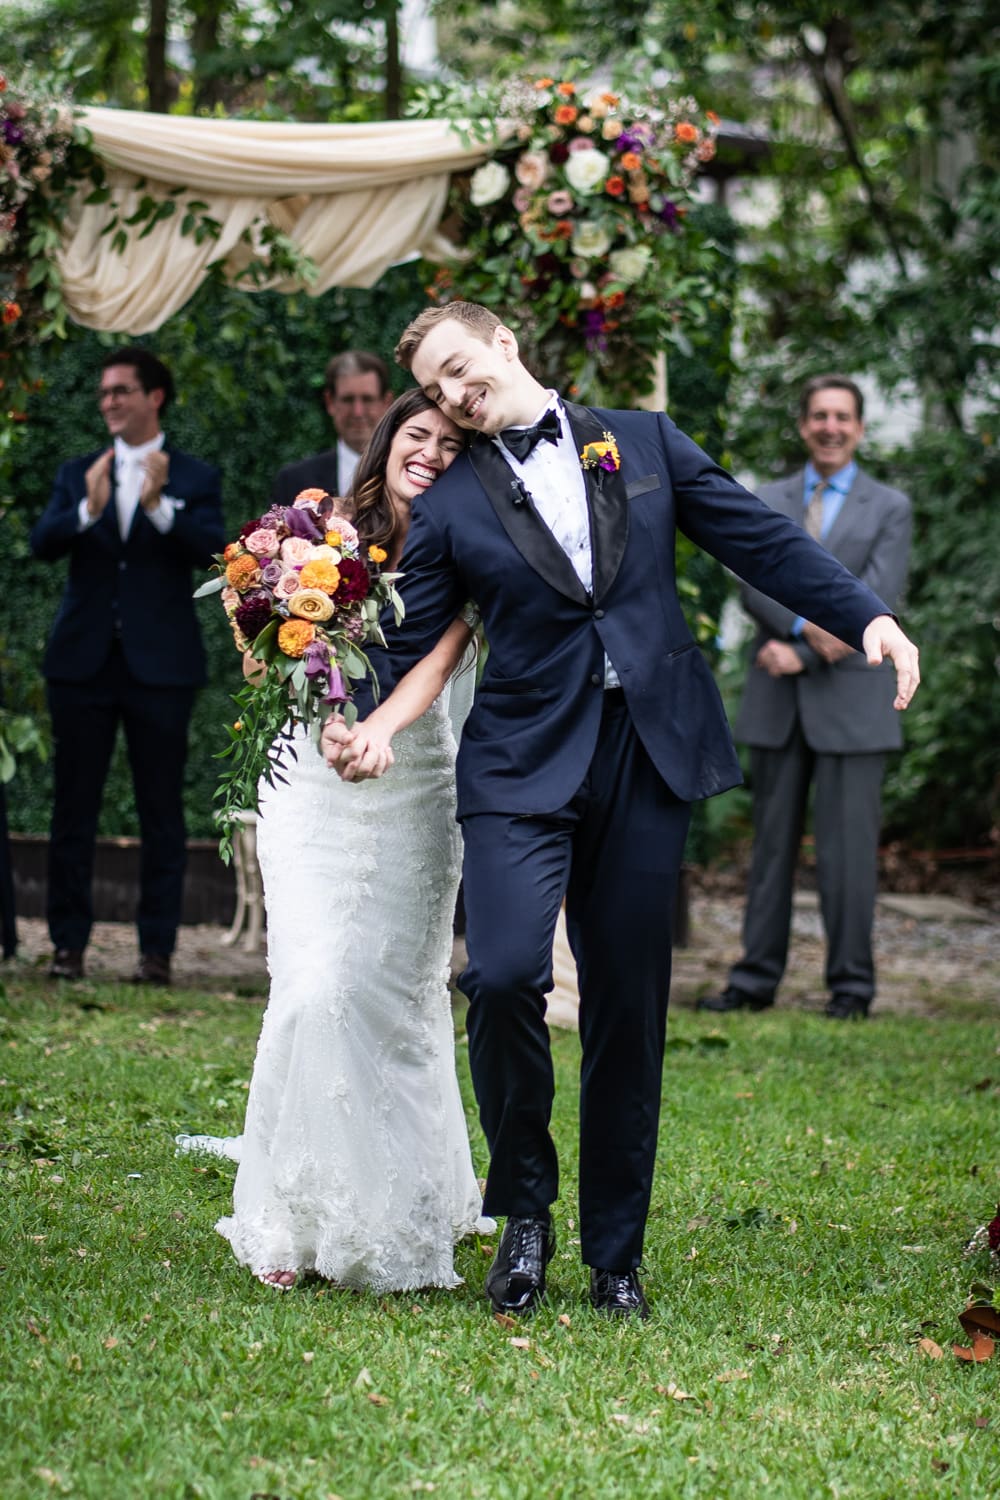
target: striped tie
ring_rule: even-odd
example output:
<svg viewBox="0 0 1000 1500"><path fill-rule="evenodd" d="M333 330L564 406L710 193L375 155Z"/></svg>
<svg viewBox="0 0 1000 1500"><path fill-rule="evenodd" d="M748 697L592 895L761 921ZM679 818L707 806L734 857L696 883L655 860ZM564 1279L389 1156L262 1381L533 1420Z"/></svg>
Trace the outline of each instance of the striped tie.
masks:
<svg viewBox="0 0 1000 1500"><path fill-rule="evenodd" d="M811 493L805 509L804 520L804 528L810 537L817 541L821 540L823 521L823 496L827 487L826 480L820 479L814 487Z"/></svg>

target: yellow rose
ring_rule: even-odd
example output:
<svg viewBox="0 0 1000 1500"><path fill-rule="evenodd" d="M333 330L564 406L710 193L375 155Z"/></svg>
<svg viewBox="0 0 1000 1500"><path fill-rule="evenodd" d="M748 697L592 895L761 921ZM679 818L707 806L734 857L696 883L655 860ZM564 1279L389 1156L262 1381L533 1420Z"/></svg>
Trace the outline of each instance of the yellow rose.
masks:
<svg viewBox="0 0 1000 1500"><path fill-rule="evenodd" d="M334 611L334 606L329 596L318 588L304 588L293 594L288 601L289 613L299 618L316 622L321 622L331 617Z"/></svg>

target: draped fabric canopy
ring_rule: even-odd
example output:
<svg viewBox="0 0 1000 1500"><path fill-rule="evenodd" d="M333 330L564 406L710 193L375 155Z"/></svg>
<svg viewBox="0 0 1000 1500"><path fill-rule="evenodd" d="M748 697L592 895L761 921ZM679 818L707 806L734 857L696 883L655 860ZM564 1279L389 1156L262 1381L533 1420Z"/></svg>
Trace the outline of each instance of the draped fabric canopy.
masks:
<svg viewBox="0 0 1000 1500"><path fill-rule="evenodd" d="M214 261L223 260L227 275L236 276L252 259L253 249L241 237L266 222L287 234L318 269L317 280L307 288L315 296L335 286L372 286L390 265L416 252L433 256L445 247L438 230L452 172L470 170L485 158L482 147L465 147L447 122L419 121L332 125L182 117L91 107L81 113L107 171L113 206L123 223L135 212L144 196L163 198L180 186L177 213L156 223L143 239L134 230L123 253L117 253L107 232L112 204L87 204L82 191L66 220L60 263L69 315L85 326L136 335L156 329L191 298ZM180 219L191 200L205 206L195 212L219 222L218 237L180 233ZM301 282L275 277L252 284L259 289L302 290Z"/></svg>

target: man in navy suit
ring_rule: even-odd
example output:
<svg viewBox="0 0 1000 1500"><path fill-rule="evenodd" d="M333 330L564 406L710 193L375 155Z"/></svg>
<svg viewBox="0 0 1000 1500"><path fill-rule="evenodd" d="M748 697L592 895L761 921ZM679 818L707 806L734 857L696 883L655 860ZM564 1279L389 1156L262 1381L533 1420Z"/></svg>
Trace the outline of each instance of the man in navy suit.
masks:
<svg viewBox="0 0 1000 1500"><path fill-rule="evenodd" d="M898 670L897 708L906 707L918 682L917 653L881 601L795 526L742 489L660 413L587 410L544 389L520 362L515 335L488 309L458 302L424 311L403 334L396 355L445 414L479 436L414 506L402 565L406 620L372 659L383 690L429 651L470 598L479 606L491 650L463 735L457 769L469 962L458 983L470 1002L467 1025L474 1084L491 1159L483 1212L508 1217L486 1284L495 1310L527 1312L544 1293L546 1266L555 1249L550 1207L558 1192L558 1163L549 1128L554 1083L545 1014L556 919L565 896L569 938L578 967L582 1048L579 1181L581 1246L595 1309L613 1318L648 1315L638 1274L655 1157L670 967L670 925L691 800L721 792L740 780L736 756L718 691L684 621L673 571L676 527L730 567L877 660L892 655ZM328 758L336 762L350 733L333 724L325 732Z"/></svg>
<svg viewBox="0 0 1000 1500"><path fill-rule="evenodd" d="M349 491L358 462L377 424L393 401L388 367L379 356L365 350L346 350L329 360L324 375L323 402L334 428L337 440L333 447L301 460L284 465L275 477L271 497L272 504L291 505L302 490L319 487L332 495L344 495Z"/></svg>
<svg viewBox="0 0 1000 1500"><path fill-rule="evenodd" d="M827 944L827 1016L841 1020L864 1019L875 994L875 971L872 947L882 783L887 753L902 746L900 718L893 710L893 679L887 666L872 669L840 640L754 589L743 586L742 599L757 627L735 733L750 748L755 832L743 928L744 954L731 970L725 991L700 1001L698 1007L716 1013L772 1006L787 961L795 870L812 784L818 884ZM810 457L804 470L760 489L761 499L814 534L820 544L895 608L907 573L912 522L908 496L875 480L856 464L854 454L864 434L862 392L852 380L836 374L809 379L800 395L799 432Z"/></svg>
<svg viewBox="0 0 1000 1500"><path fill-rule="evenodd" d="M188 727L195 690L205 678L204 655L192 600L192 570L206 567L225 542L218 470L168 444L160 423L175 391L170 371L146 349L128 346L104 359L97 399L113 445L61 464L48 506L31 532L33 554L47 562L69 557L68 581L44 658L54 742L54 796L48 864L48 921L55 950L49 975L58 979L80 980L92 922L91 888L96 831L105 780L119 723L124 727L141 831L138 982L167 984L180 914L186 849L182 794Z"/></svg>

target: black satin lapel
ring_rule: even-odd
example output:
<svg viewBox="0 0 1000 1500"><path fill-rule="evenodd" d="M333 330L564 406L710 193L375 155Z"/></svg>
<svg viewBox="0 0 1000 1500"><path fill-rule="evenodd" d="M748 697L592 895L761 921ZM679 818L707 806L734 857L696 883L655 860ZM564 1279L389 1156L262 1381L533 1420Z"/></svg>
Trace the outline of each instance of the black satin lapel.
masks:
<svg viewBox="0 0 1000 1500"><path fill-rule="evenodd" d="M515 501L515 475L493 443L487 439L473 441L469 451L470 460L506 533L525 560L545 581L568 597L585 604L590 603L590 597L567 556L529 500Z"/></svg>
<svg viewBox="0 0 1000 1500"><path fill-rule="evenodd" d="M622 472L588 468L585 473L589 509L595 602L600 601L610 591L620 567L628 539L629 509ZM590 409L570 403L564 404L580 455L587 443L604 441L605 427Z"/></svg>

